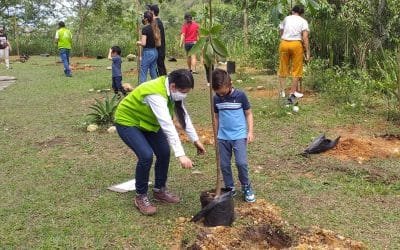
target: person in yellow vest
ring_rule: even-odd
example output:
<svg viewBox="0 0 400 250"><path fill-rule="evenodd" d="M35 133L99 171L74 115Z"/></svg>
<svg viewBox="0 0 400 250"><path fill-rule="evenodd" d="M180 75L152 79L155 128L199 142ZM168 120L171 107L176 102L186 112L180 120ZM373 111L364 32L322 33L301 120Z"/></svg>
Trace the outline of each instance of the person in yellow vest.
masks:
<svg viewBox="0 0 400 250"><path fill-rule="evenodd" d="M64 67L64 72L67 77L72 77L71 69L70 68L69 63L69 59L70 53L72 46L72 34L70 30L65 27L65 23L61 20L58 24L59 28L56 33L55 37L55 41L57 44L59 52L60 57Z"/></svg>
<svg viewBox="0 0 400 250"><path fill-rule="evenodd" d="M183 168L191 168L193 164L190 158L186 156L173 121L173 114L175 113L180 124L196 147L199 154L204 154L206 150L200 141L195 129L188 114L183 102L187 94L194 86L194 80L190 71L185 69L179 69L171 72L168 76L163 76L143 83L136 88L121 101L116 110L114 119L117 131L120 137L124 142L136 155L138 159L135 176L136 182L136 196L134 199L134 203L141 213L148 215L152 215L156 213L157 209L150 201L147 195L150 169L152 165L153 157L153 153L156 157L155 166L155 182L153 190L153 195L154 199L167 203L174 204L179 202L180 198L168 191L166 184L167 180L170 157L170 146L171 146L180 164Z"/></svg>

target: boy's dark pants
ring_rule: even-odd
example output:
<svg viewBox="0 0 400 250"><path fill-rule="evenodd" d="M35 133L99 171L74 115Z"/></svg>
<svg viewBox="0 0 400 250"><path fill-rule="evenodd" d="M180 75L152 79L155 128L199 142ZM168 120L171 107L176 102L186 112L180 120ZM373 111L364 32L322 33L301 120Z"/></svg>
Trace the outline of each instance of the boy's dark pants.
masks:
<svg viewBox="0 0 400 250"><path fill-rule="evenodd" d="M122 76L116 76L112 77L112 87L115 93L119 93L117 92L120 91L124 93L122 86Z"/></svg>

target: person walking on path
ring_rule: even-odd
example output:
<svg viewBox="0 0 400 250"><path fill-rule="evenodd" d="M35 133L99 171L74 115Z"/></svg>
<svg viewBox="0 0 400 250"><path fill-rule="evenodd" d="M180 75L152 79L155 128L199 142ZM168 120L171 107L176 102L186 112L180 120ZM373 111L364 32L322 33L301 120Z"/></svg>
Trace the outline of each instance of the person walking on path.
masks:
<svg viewBox="0 0 400 250"><path fill-rule="evenodd" d="M179 69L171 72L168 76L162 76L156 79L143 83L137 87L120 102L115 113L115 122L117 131L120 137L125 143L136 155L138 159L135 176L136 182L136 195L134 199L134 205L145 215L152 215L156 213L157 209L150 201L148 195L148 187L150 168L151 168L154 154L156 158L155 167L155 184L153 190L153 198L165 203L174 204L179 202L180 198L167 190L167 181L170 158L170 146L171 146L180 164L183 168L191 168L193 164L191 160L186 156L172 118L174 112L180 124L196 147L199 154L205 153L205 149L200 141L198 136L184 105L184 100L187 94L194 86L194 80L192 75L187 69Z"/></svg>
<svg viewBox="0 0 400 250"><path fill-rule="evenodd" d="M72 77L72 75L70 67L70 60L69 62L71 47L72 49L72 34L70 30L65 27L65 23L61 20L58 24L59 28L56 33L55 37L55 41L57 44L59 52L60 57L64 67L64 72L66 77Z"/></svg>
<svg viewBox="0 0 400 250"><path fill-rule="evenodd" d="M157 70L158 76L167 75L167 72L165 64L166 48L165 35L165 31L163 23L159 17L159 8L157 4L153 4L155 5L148 5L149 10L151 11L154 16L155 21L156 20L158 27L160 31L161 42L161 46L157 47L158 56L157 61Z"/></svg>
<svg viewBox="0 0 400 250"><path fill-rule="evenodd" d="M181 32L180 47L184 46L187 56L187 64L189 69L192 73L196 74L196 68L197 58L195 54L188 56L188 54L192 47L195 45L199 38L199 24L197 24L193 19L192 21L192 16L189 12L184 15L185 23L182 25Z"/></svg>
<svg viewBox="0 0 400 250"><path fill-rule="evenodd" d="M160 31L155 20L154 19L153 14L149 11L145 11L143 18L143 22L144 26L142 29L142 33L140 41L136 44L143 47L140 70L140 76L139 85L147 80L147 72L149 71L152 80L157 77L157 63L158 53L156 47L161 45L161 38Z"/></svg>
<svg viewBox="0 0 400 250"><path fill-rule="evenodd" d="M214 118L216 126L218 130L217 136L221 170L225 186L233 195L236 194L232 172L231 164L232 152L235 156L235 162L238 170L239 180L241 184L245 202L255 202L256 200L250 181L248 174L247 149L247 144L254 140L253 127L253 116L247 96L243 91L233 88L231 79L227 71L220 69L215 69L212 74L212 88L215 94L213 98L214 108Z"/></svg>
<svg viewBox="0 0 400 250"><path fill-rule="evenodd" d="M121 66L122 62L121 55L121 48L118 46L114 46L109 49L108 58L110 60L112 60L112 88L114 92L114 93L120 97L119 92L120 91L125 97L126 93L126 92L122 86L122 75Z"/></svg>
<svg viewBox="0 0 400 250"><path fill-rule="evenodd" d="M3 27L0 27L0 59L4 58L6 67L6 69L10 69L9 54L12 49L10 44L7 38L7 34L6 36L4 25Z"/></svg>
<svg viewBox="0 0 400 250"><path fill-rule="evenodd" d="M279 26L280 30L281 41L279 47L279 53L280 61L278 74L280 85L280 96L285 98L285 88L286 78L289 76L291 67L292 83L289 95L289 103L292 103L295 98L300 98L304 95L299 92L299 82L303 74L303 66L304 48L305 50L305 60L310 60L309 35L309 26L307 21L301 16L304 12L304 7L297 5L291 10L291 15L287 16Z"/></svg>

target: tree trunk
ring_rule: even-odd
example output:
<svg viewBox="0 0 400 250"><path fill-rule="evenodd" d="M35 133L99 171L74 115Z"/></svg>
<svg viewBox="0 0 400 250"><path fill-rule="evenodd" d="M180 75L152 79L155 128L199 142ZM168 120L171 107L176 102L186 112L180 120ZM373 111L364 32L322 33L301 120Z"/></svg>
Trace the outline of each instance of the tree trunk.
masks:
<svg viewBox="0 0 400 250"><path fill-rule="evenodd" d="M245 48L247 52L247 50L249 46L248 35L248 0L244 0L243 17L243 24L244 42L244 48Z"/></svg>
<svg viewBox="0 0 400 250"><path fill-rule="evenodd" d="M400 45L398 45L396 55L397 53L397 94L398 108L400 111Z"/></svg>
<svg viewBox="0 0 400 250"><path fill-rule="evenodd" d="M14 13L14 19L13 17L14 25L14 35L16 47L16 51L18 56L20 56L19 45L19 37L17 27L16 17Z"/></svg>
<svg viewBox="0 0 400 250"><path fill-rule="evenodd" d="M85 56L84 39L85 38L84 35L84 17L82 12L80 16L80 21L79 36L81 51L81 56Z"/></svg>

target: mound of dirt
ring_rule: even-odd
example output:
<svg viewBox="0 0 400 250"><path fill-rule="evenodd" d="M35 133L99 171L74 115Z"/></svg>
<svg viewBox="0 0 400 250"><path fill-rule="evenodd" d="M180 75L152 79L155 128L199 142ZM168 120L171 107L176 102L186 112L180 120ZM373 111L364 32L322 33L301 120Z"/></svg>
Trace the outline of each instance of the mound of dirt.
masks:
<svg viewBox="0 0 400 250"><path fill-rule="evenodd" d="M352 249L356 250L361 249L367 249L363 243L346 238L331 231L315 227L307 229L300 229L297 227L289 224L281 218L281 212L279 207L269 203L266 200L260 199L253 204L245 203L241 203L235 210L237 217L235 224L231 227L219 227L207 228L197 223L197 236L194 243L188 244L182 241L183 233L190 220L181 217L177 221L177 226L174 235L181 246L174 245L173 248L199 249Z"/></svg>
<svg viewBox="0 0 400 250"><path fill-rule="evenodd" d="M395 136L389 136L365 137L361 137L355 138L351 136L346 136L345 134L334 149L326 152L326 154L343 160L357 160L360 164L366 161L375 158L381 158L400 157L400 140Z"/></svg>
<svg viewBox="0 0 400 250"><path fill-rule="evenodd" d="M196 128L200 141L205 145L214 145L214 140L213 131L212 129L200 128ZM175 125L178 131L179 135L180 138L182 142L190 142L190 141L184 130L182 129L178 123L175 123Z"/></svg>

